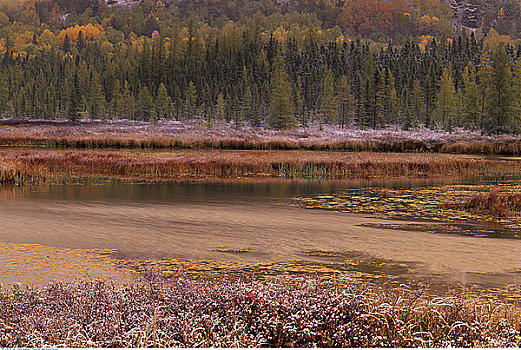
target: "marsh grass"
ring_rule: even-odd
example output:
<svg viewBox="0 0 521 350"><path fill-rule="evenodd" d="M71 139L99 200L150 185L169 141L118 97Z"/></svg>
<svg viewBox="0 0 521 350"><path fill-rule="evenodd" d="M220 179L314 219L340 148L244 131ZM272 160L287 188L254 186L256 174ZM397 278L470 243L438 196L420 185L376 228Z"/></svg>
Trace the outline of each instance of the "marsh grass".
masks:
<svg viewBox="0 0 521 350"><path fill-rule="evenodd" d="M40 121L4 120L0 123L0 146L31 146L50 148L95 149L119 148L128 149L204 149L227 150L307 150L367 152L393 152L478 154L493 155L521 155L521 140L517 137L505 135L499 136L488 136L475 132L459 129L452 133L422 129L407 131L390 128L378 130L362 130L353 128L341 129L335 126L327 125L321 128L317 125L291 130L277 131L265 128L244 127L237 130L232 124L216 122L214 126L202 125L198 123L167 121L152 123L132 121L100 121L77 123L62 121Z"/></svg>
<svg viewBox="0 0 521 350"><path fill-rule="evenodd" d="M521 211L521 193L502 193L495 189L487 193L475 195L465 203L464 207L469 210L482 213L486 213L491 216L501 219L519 215Z"/></svg>
<svg viewBox="0 0 521 350"><path fill-rule="evenodd" d="M449 155L323 152L301 151L181 151L159 152L115 151L82 151L19 149L0 150L0 183L7 184L37 183L53 180L65 180L76 177L103 177L123 179L154 181L254 178L319 179L375 178L392 177L434 177L449 176L464 177L468 176L513 175L521 173L521 165L517 162L488 159L478 159Z"/></svg>
<svg viewBox="0 0 521 350"><path fill-rule="evenodd" d="M516 306L493 298L482 298L461 294L443 297L430 296L422 289L376 287L344 277L313 278L281 277L262 281L249 278L208 280L185 278L181 272L170 281L149 273L144 281L122 286L97 280L73 283L54 283L40 289L0 289L0 347L42 347L46 346L89 347L284 347L386 347L413 347L518 346L520 339L520 314Z"/></svg>

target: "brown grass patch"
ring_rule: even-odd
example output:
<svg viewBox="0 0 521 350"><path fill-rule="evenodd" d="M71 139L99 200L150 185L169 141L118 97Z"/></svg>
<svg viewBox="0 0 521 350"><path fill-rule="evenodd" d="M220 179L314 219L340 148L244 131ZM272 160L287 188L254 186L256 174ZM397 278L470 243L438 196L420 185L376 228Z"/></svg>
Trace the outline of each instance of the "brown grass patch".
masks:
<svg viewBox="0 0 521 350"><path fill-rule="evenodd" d="M183 151L157 152L105 151L25 150L0 150L0 183L7 184L41 183L47 181L62 181L75 177L103 177L152 181L254 178L323 179L373 178L388 177L494 176L514 175L520 173L521 165L517 162L471 158L451 155L409 154L346 153L338 152L284 151Z"/></svg>

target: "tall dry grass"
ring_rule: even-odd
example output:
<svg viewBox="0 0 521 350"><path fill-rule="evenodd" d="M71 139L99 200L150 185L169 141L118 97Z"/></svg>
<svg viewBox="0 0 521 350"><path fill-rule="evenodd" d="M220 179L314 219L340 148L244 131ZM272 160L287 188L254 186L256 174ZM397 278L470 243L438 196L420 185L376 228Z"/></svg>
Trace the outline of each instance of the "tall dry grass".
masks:
<svg viewBox="0 0 521 350"><path fill-rule="evenodd" d="M430 130L404 131L391 129L375 130L340 129L327 125L324 130L314 127L283 131L247 127L237 130L227 124L221 124L211 127L192 124L166 121L157 123L133 122L129 121L76 123L41 121L0 121L0 145L23 146L35 146L52 148L99 149L111 148L142 149L197 149L240 150L320 150L384 152L422 152L473 154L521 155L521 139L513 136L483 136L478 133L463 130L453 133L438 132Z"/></svg>
<svg viewBox="0 0 521 350"><path fill-rule="evenodd" d="M147 282L118 286L102 281L51 284L42 289L0 289L0 347L272 347L493 347L518 346L520 341L520 313L516 306L507 304L496 299L483 299L462 295L439 297L424 295L422 290L379 288L347 278L309 278L283 277L267 280L217 280L189 279L180 275L169 281L156 276L149 277Z"/></svg>
<svg viewBox="0 0 521 350"><path fill-rule="evenodd" d="M506 174L521 174L521 164L516 162L486 159L478 159L449 155L357 153L294 151L187 151L165 152L94 151L38 150L0 150L0 183L29 183L73 177L104 177L138 179L154 181L192 179L275 178L300 179L333 179L395 177L484 176L502 176Z"/></svg>

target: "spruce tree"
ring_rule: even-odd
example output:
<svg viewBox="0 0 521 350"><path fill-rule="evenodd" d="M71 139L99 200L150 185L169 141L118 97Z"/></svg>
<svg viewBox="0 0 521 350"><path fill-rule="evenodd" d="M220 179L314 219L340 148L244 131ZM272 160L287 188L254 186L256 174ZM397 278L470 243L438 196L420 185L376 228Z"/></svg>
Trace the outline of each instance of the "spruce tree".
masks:
<svg viewBox="0 0 521 350"><path fill-rule="evenodd" d="M332 71L328 68L326 68L324 76L322 91L322 96L320 106L320 110L322 121L328 124L332 122L335 118L337 113L337 97L335 93L334 84L334 79Z"/></svg>
<svg viewBox="0 0 521 350"><path fill-rule="evenodd" d="M82 100L80 88L79 78L77 73L75 73L73 79L72 84L70 84L69 101L68 110L67 115L69 120L76 121L81 118L81 110L82 112L81 104L81 100Z"/></svg>
<svg viewBox="0 0 521 350"><path fill-rule="evenodd" d="M444 67L440 83L440 90L437 97L437 109L438 121L444 129L448 131L452 131L456 110L456 93L451 74L451 66L449 63L449 67Z"/></svg>
<svg viewBox="0 0 521 350"><path fill-rule="evenodd" d="M140 89L138 96L138 102L139 114L141 119L147 121L151 121L153 117L154 111L154 102L147 87L145 86Z"/></svg>
<svg viewBox="0 0 521 350"><path fill-rule="evenodd" d="M120 81L116 78L112 95L112 99L110 103L110 112L112 119L121 118L125 117L124 116L125 102Z"/></svg>
<svg viewBox="0 0 521 350"><path fill-rule="evenodd" d="M186 89L185 96L185 116L188 118L195 116L196 112L197 90L193 82L191 81L190 81Z"/></svg>
<svg viewBox="0 0 521 350"><path fill-rule="evenodd" d="M156 100L156 119L168 119L169 117L170 102L170 98L167 92L166 86L162 83L160 83Z"/></svg>
<svg viewBox="0 0 521 350"><path fill-rule="evenodd" d="M291 86L289 82L289 78L285 70L283 57L279 53L274 60L274 70L271 82L271 92L270 115L268 121L270 126L276 129L288 129L293 127L296 125L296 121L293 115L293 108L291 102Z"/></svg>
<svg viewBox="0 0 521 350"><path fill-rule="evenodd" d="M424 105L423 92L419 80L415 79L413 83L413 87L410 96L410 102L409 100L412 116L411 127L417 127L418 121L424 119L421 114L424 109Z"/></svg>
<svg viewBox="0 0 521 350"><path fill-rule="evenodd" d="M91 119L105 118L105 113L106 101L100 76L98 72L94 71L92 75L90 99L91 107Z"/></svg>
<svg viewBox="0 0 521 350"><path fill-rule="evenodd" d="M252 120L253 97L249 86L246 86L245 89L241 104L241 109L242 119L251 122Z"/></svg>
<svg viewBox="0 0 521 350"><path fill-rule="evenodd" d="M226 106L223 94L221 93L218 94L216 105L215 108L215 116L217 120L223 121L225 120Z"/></svg>
<svg viewBox="0 0 521 350"><path fill-rule="evenodd" d="M341 128L344 129L346 125L350 125L352 122L352 111L354 102L351 93L351 88L349 84L347 76L343 75L339 80L337 89L338 93L338 121Z"/></svg>
<svg viewBox="0 0 521 350"><path fill-rule="evenodd" d="M470 62L465 68L462 76L463 80L462 106L463 126L474 130L480 127L481 123L480 121L481 115L481 106L479 89L476 80L474 65Z"/></svg>
<svg viewBox="0 0 521 350"><path fill-rule="evenodd" d="M497 134L518 132L519 126L516 120L512 85L513 83L509 59L503 44L499 44L494 53L491 68L491 78L489 86L487 90L486 119L484 123L484 128L488 133Z"/></svg>
<svg viewBox="0 0 521 350"><path fill-rule="evenodd" d="M481 57L477 76L479 92L480 92L480 123L479 127L483 130L483 124L486 119L487 97L487 92L489 87L491 83L491 61L487 51L484 51Z"/></svg>
<svg viewBox="0 0 521 350"><path fill-rule="evenodd" d="M4 74L0 75L0 116L4 116L6 113L8 109L9 95L9 90L7 81Z"/></svg>

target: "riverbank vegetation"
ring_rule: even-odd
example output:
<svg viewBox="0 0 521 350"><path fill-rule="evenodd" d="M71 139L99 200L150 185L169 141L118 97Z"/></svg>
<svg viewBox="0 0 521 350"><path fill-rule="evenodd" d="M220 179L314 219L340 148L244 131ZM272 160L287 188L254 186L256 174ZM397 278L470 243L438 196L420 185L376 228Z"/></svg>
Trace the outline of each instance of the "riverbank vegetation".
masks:
<svg viewBox="0 0 521 350"><path fill-rule="evenodd" d="M13 150L0 150L1 165L0 170L0 181L5 184L36 184L47 181L60 182L83 177L99 177L149 181L237 179L244 178L328 179L399 177L468 177L472 176L485 177L501 177L520 174L519 162L505 160L483 159L452 155L377 153L356 153L300 151L101 151L14 149Z"/></svg>
<svg viewBox="0 0 521 350"><path fill-rule="evenodd" d="M281 277L261 281L253 279L219 280L190 279L179 274L168 280L149 274L143 282L120 286L101 281L51 284L41 289L0 289L0 346L7 347L202 347L316 347L467 347L492 347L519 346L521 316L515 305L505 303L498 299L459 294L445 297L432 296L419 289L377 287L343 277L313 278Z"/></svg>
<svg viewBox="0 0 521 350"><path fill-rule="evenodd" d="M333 126L320 126L316 124L291 130L278 131L261 127L247 127L237 128L231 123L215 123L210 125L206 122L188 122L162 121L154 123L124 120L116 121L72 123L64 120L56 121L14 120L0 120L0 146L19 146L53 148L92 149L117 148L136 149L204 149L227 150L331 150L342 151L442 153L493 155L521 155L521 139L515 136L503 135L488 136L476 131L457 129L453 133L423 129L404 131L393 127L379 130L363 130L355 128L339 129Z"/></svg>

